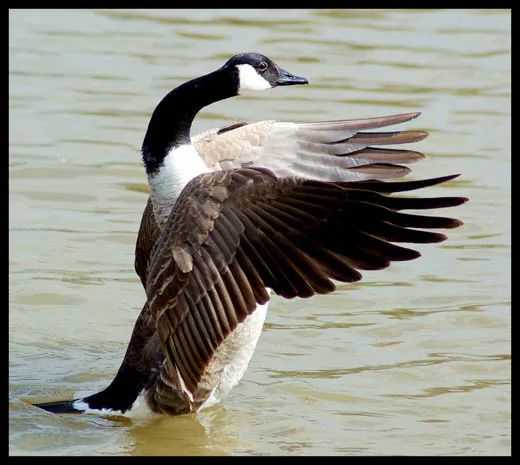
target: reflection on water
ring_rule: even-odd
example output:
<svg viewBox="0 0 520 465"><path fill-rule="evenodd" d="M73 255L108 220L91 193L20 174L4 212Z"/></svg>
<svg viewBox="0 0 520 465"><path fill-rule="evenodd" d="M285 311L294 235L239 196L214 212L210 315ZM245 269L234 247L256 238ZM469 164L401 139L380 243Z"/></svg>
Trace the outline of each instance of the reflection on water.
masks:
<svg viewBox="0 0 520 465"><path fill-rule="evenodd" d="M276 15L267 10L173 10L11 11L9 71L10 146L9 405L11 454L77 455L392 454L510 454L510 130L510 11L277 10ZM413 178L462 172L463 177L424 194L465 195L472 199L453 214L466 222L445 244L419 246L422 258L410 264L395 263L389 270L365 273L364 281L352 285L340 284L335 294L307 301L274 299L257 352L243 381L223 404L196 415L177 417L54 416L33 407L29 403L83 395L106 387L118 366L145 295L133 269L134 242L148 190L138 150L151 112L163 94L183 82L219 66L235 52L260 51L295 73L309 78L310 86L277 89L258 96L245 96L211 105L196 121L195 132L234 121L259 119L326 120L419 111L424 114L406 126L429 131L431 136L415 146L430 157L414 166Z"/></svg>

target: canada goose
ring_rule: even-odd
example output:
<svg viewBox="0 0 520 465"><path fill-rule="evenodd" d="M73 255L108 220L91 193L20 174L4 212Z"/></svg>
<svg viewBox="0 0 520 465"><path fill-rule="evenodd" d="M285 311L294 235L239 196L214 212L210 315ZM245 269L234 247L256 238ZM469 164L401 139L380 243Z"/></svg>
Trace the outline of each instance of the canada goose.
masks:
<svg viewBox="0 0 520 465"><path fill-rule="evenodd" d="M240 166L211 168L190 142L191 122L200 108L212 102L235 95L245 88L260 90L282 84L300 84L307 81L281 70L268 58L258 54L241 54L233 57L217 71L185 83L168 94L154 110L143 144L143 158L151 189L151 206L143 217L157 222L157 240L144 254L144 264L138 271L145 287L147 301L135 324L125 357L115 378L105 390L81 399L35 404L54 413L77 413L94 410L124 412L131 409L137 397L142 393L151 411L175 415L199 410L223 399L244 374L261 332L271 291L286 298L301 297L331 293L335 288L332 279L342 282L354 282L362 279L359 270L381 270L394 261L409 260L419 257L418 251L392 244L396 242L425 243L444 241L447 237L440 233L414 229L455 228L463 223L456 219L399 213L399 210L444 208L459 205L468 199L460 197L415 198L392 197L388 194L430 186L453 179L457 175L418 181L388 183L377 179L346 180L336 171L338 178L331 180L309 179L313 175L295 176L286 160L279 175L274 166L264 166L256 160L230 161ZM340 143L334 122L298 125L296 131L309 134L307 141L312 153L313 143L336 145L343 142L366 147L376 139L407 138L399 135L349 135ZM352 123L351 131L391 124L383 119ZM370 160L378 154L378 149L367 150L364 155ZM415 115L401 115L392 118L399 123ZM228 161L224 153L215 158L217 164ZM348 122L342 121L336 126L343 131L348 127ZM318 166L311 167L327 179L333 174L321 173ZM382 171L400 168L382 166Z"/></svg>

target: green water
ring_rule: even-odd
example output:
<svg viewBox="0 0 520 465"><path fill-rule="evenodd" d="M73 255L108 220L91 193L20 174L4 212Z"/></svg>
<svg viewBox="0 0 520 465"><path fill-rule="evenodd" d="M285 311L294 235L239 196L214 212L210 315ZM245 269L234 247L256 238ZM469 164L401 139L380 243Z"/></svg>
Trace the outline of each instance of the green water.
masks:
<svg viewBox="0 0 520 465"><path fill-rule="evenodd" d="M510 105L511 15L509 11L438 11L248 10L52 11L10 10L9 27L9 206L9 449L11 454L237 455L314 454L511 454L510 159ZM194 132L242 119L325 120L421 111L423 115L405 127L428 130L431 137L413 146L430 157L415 166L412 178L462 173L458 180L423 192L427 195L465 195L472 201L449 212L465 221L465 227L449 232L449 242L418 247L423 258L366 274L361 284L340 286L337 294L305 300L273 300L262 337L246 375L224 403L194 416L142 419L51 415L28 404L92 393L106 386L118 367L145 294L133 270L133 248L147 194L139 149L151 111L167 90L218 67L232 54L245 51L263 52L289 71L308 77L311 85L276 89L257 96L244 96L214 104L199 115Z"/></svg>

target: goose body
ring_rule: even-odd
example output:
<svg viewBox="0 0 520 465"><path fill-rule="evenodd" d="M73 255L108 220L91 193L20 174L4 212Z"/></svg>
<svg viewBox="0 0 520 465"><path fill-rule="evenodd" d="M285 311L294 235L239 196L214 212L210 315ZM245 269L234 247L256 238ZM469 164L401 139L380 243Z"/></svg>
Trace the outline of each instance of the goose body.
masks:
<svg viewBox="0 0 520 465"><path fill-rule="evenodd" d="M271 292L286 298L303 297L334 292L334 281L353 282L362 278L359 270L385 269L391 261L416 259L420 253L392 242L428 243L444 241L447 236L427 229L458 227L461 221L443 217L404 214L399 210L443 208L461 204L468 199L460 197L404 198L389 196L395 192L413 190L447 181L455 176L408 182L385 182L380 179L400 177L410 170L402 165L424 157L419 152L376 147L417 141L427 136L423 131L375 132L365 131L408 121L419 113L364 119L311 123L264 121L236 124L190 137L191 122L200 109L213 102L239 94L243 89L262 90L282 85L307 83L306 79L294 76L260 54L241 54L233 57L220 69L179 86L162 99L152 115L142 147L143 159L151 191L142 219L136 244L135 267L146 292L146 301L134 327L125 357L114 380L105 390L81 399L38 404L41 408L58 413L78 413L91 410L126 412L141 394L153 412L175 415L197 411L222 400L244 375L262 330Z"/></svg>

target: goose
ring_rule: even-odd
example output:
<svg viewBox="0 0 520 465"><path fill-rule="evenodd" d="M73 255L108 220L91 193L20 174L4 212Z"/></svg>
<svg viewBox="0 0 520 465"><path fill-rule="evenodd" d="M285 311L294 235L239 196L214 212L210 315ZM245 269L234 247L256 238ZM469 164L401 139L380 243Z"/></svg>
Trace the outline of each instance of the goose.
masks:
<svg viewBox="0 0 520 465"><path fill-rule="evenodd" d="M308 83L306 79L292 75L261 54L249 53L232 56L220 69L179 86L160 100L151 117L141 150L151 192L141 224L136 247L136 269L146 290L146 302L136 321L122 364L110 385L98 393L77 399L34 404L52 413L126 413L140 396L152 412L171 415L194 413L222 401L244 375L260 336L272 293L288 299L334 292L336 281L349 283L361 280L360 270L381 270L392 262L418 259L420 252L394 243L434 243L446 240L446 235L429 229L459 227L463 222L452 218L404 213L400 210L425 210L458 206L469 199L462 197L398 197L391 194L419 189L450 181L459 175L411 181L386 182L377 177L399 177L404 169L387 161L411 161L421 157L416 152L371 148L372 144L410 141L425 136L421 133L362 133L361 129L381 127L414 118L417 114L359 120L313 123L241 123L199 136L195 144L190 138L191 123L199 110L210 103L239 94L243 90L263 90L277 86ZM254 143L256 149L245 150L238 156L229 145L234 131L242 131L241 141L253 138L255 124L271 127L264 134L280 131L280 136ZM148 222L154 225L153 241L145 238ZM201 146L220 143L219 150L205 151ZM277 141L286 147L276 151Z"/></svg>

